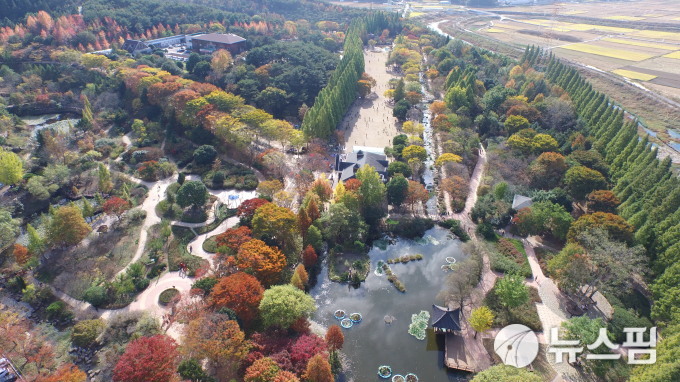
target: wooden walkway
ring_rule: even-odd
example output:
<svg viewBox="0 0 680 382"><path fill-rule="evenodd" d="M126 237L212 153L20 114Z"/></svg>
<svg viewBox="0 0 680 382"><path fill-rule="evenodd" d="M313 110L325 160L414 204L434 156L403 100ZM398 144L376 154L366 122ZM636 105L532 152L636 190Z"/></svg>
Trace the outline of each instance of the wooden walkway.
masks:
<svg viewBox="0 0 680 382"><path fill-rule="evenodd" d="M476 340L474 334L466 333L464 330L463 335L450 334L446 334L445 343L445 363L446 367L453 369L471 372L480 372L492 366L490 357L487 351L482 344L482 337L480 334Z"/></svg>

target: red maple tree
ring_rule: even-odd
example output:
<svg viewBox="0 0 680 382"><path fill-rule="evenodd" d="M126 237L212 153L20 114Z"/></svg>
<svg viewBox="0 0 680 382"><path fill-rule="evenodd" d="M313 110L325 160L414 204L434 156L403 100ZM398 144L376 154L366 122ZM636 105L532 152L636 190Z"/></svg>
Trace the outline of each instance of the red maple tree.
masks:
<svg viewBox="0 0 680 382"><path fill-rule="evenodd" d="M268 200L260 198L255 198L244 201L238 208L237 211L237 216L241 219L242 223L249 224L258 208L265 204L270 203Z"/></svg>
<svg viewBox="0 0 680 382"><path fill-rule="evenodd" d="M121 215L130 208L130 204L125 200L119 197L115 196L108 199L103 205L103 209L106 214L111 215L116 215L117 219L120 220Z"/></svg>
<svg viewBox="0 0 680 382"><path fill-rule="evenodd" d="M312 334L303 334L290 346L289 351L294 368L297 373L300 374L304 373L308 362L314 355L321 353L325 353L327 349L325 341L319 336Z"/></svg>
<svg viewBox="0 0 680 382"><path fill-rule="evenodd" d="M175 376L175 372L177 368L178 355L177 346L173 339L165 335L156 335L149 337L142 337L128 344L124 354L120 358L113 370L113 382L166 382L171 380Z"/></svg>
<svg viewBox="0 0 680 382"><path fill-rule="evenodd" d="M233 251L237 251L240 246L246 242L252 239L252 232L250 228L246 226L241 226L237 228L231 228L220 234L215 238L218 249L221 247L228 247Z"/></svg>
<svg viewBox="0 0 680 382"><path fill-rule="evenodd" d="M218 309L224 307L232 309L243 323L247 324L257 317L258 307L263 295L264 289L261 284L254 276L242 272L238 272L229 276L220 279L213 289L211 295L211 305Z"/></svg>

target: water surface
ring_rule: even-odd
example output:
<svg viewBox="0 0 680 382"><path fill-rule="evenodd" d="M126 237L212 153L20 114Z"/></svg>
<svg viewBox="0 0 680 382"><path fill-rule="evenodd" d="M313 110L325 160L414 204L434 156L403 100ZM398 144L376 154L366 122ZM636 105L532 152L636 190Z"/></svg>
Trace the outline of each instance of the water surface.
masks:
<svg viewBox="0 0 680 382"><path fill-rule="evenodd" d="M434 336L421 341L407 333L412 314L425 310L430 311L433 303L442 303L436 298L445 281L446 274L440 267L446 263L446 257L452 257L460 261L466 257L461 250L459 241L453 238L447 230L436 227L427 232L422 240L415 241L400 239L383 250L375 246L369 253L372 264L372 270L367 279L359 288L355 289L345 284L335 283L328 280L326 266L319 276L319 283L310 291L319 306L313 320L325 326L340 323L332 316L336 309L343 309L347 314L359 311L363 316L363 321L349 329L342 329L346 339L343 351L348 357L350 363L341 381L365 382L382 380L376 375L379 365L390 365L396 374L416 373L421 381L433 382L465 380L468 374L460 372L448 372L443 365L443 351L439 350ZM392 270L405 285L407 293L397 292L384 275L377 275L373 272L379 260L420 253L425 257L422 261L391 265ZM392 325L387 325L384 319L387 314L396 318Z"/></svg>

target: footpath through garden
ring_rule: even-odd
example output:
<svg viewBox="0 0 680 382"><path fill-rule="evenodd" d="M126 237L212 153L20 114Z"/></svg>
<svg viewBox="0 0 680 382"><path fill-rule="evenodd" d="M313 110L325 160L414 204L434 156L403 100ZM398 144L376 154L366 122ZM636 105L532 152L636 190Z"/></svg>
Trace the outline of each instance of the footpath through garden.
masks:
<svg viewBox="0 0 680 382"><path fill-rule="evenodd" d="M188 294L195 279L188 276L183 271L174 271L165 273L154 281L127 306L119 309L97 309L87 302L77 299L50 285L52 292L71 307L78 318L82 319L99 317L108 319L123 313L140 311L149 313L162 320L168 334L177 340L181 334L176 325L167 325L166 318L170 312L170 308L161 306L158 302L159 295L165 290L172 288L177 289L183 296ZM135 183L145 185L149 190L147 197L138 208L146 212L146 217L140 229L140 236L135 254L128 264L115 275L117 276L124 273L130 265L138 261L142 256L146 247L148 229L162 220L156 213L156 205L165 198L165 193L168 186L177 181L177 175L155 182L147 182L123 173L126 178ZM210 225L216 220L215 211L219 202L234 208L243 201L256 196L254 191L243 191L225 190L213 191L209 190L210 194L218 198L211 210L207 221L200 223L170 222L174 225L181 226L194 229ZM203 248L203 243L210 237L237 225L239 220L235 216L225 220L212 230L198 235L187 244L187 252L208 261L211 267L213 266L213 254L206 252ZM189 175L187 179L195 178Z"/></svg>

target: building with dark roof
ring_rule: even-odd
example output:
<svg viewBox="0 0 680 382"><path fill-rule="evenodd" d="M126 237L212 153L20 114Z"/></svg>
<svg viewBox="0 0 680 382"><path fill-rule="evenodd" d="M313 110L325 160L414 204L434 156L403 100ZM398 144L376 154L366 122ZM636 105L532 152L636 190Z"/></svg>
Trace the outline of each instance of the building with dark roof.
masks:
<svg viewBox="0 0 680 382"><path fill-rule="evenodd" d="M461 331L460 320L460 308L452 310L432 304L431 324L435 332L448 333L456 333Z"/></svg>
<svg viewBox="0 0 680 382"><path fill-rule="evenodd" d="M338 179L344 182L350 179L354 179L357 171L362 167L366 165L372 166L385 182L387 178L387 170L388 162L385 155L372 152L367 152L363 150L358 150L347 154L344 158L336 157L336 164L335 169L338 173Z"/></svg>
<svg viewBox="0 0 680 382"><path fill-rule="evenodd" d="M130 54L145 53L151 52L151 48L147 44L146 42L140 40L128 39L123 43L122 49L128 51Z"/></svg>
<svg viewBox="0 0 680 382"><path fill-rule="evenodd" d="M210 33L207 34L195 36L191 38L192 49L200 53L209 54L221 49L228 50L233 56L246 50L246 39L243 38L234 34L226 34Z"/></svg>

